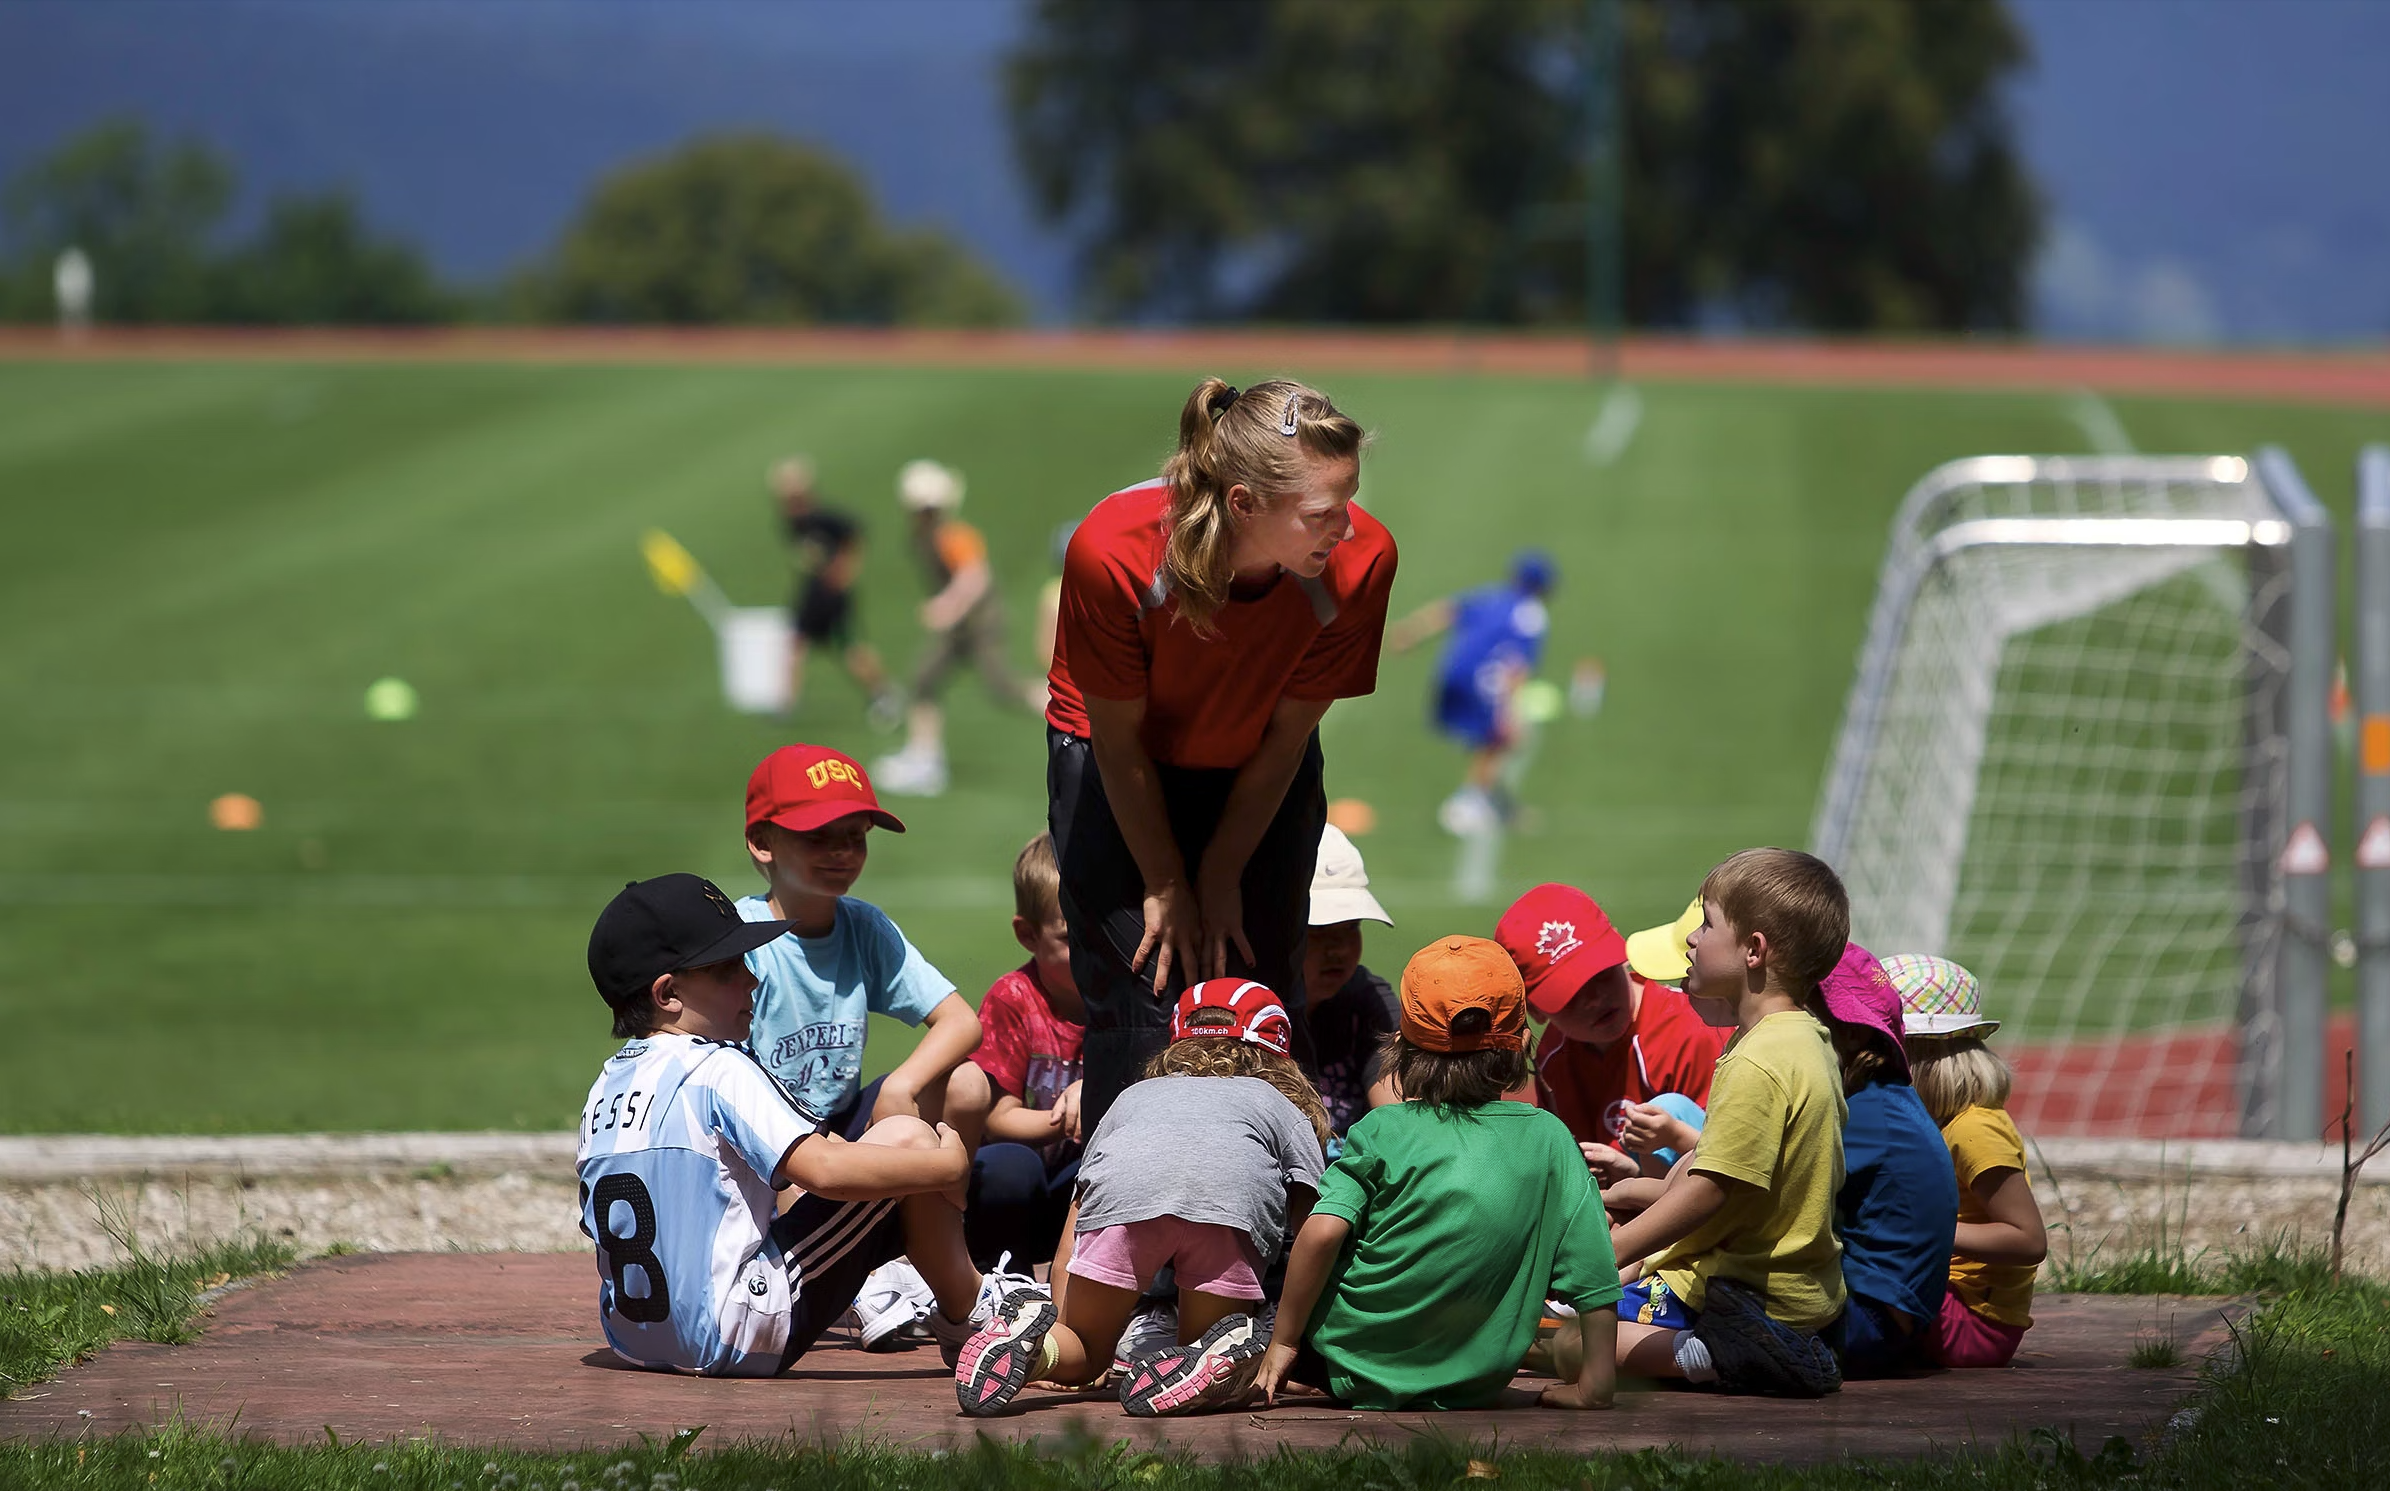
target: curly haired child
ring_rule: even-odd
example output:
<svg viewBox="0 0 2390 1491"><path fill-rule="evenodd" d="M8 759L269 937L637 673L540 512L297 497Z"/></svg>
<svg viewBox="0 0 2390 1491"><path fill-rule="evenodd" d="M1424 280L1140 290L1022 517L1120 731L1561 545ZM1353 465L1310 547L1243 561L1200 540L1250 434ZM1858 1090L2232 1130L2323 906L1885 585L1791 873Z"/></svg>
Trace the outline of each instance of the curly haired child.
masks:
<svg viewBox="0 0 2390 1491"><path fill-rule="evenodd" d="M1009 1292L964 1349L955 1371L958 1402L967 1415L995 1414L1031 1379L1078 1387L1103 1378L1146 1284L1168 1263L1179 1289L1177 1340L1132 1353L1120 1385L1121 1402L1133 1415L1175 1414L1231 1403L1246 1395L1268 1341L1257 1320L1267 1265L1308 1213L1319 1189L1330 1125L1321 1099L1291 1058L1292 1024L1276 993L1256 982L1223 977L1194 985L1179 998L1170 1041L1098 1122L1081 1164L1075 1238L1062 1305L1028 1288Z"/></svg>
<svg viewBox="0 0 2390 1491"><path fill-rule="evenodd" d="M2030 1311L2036 1269L2048 1252L2045 1227L2027 1175L2023 1139L2004 1108L2014 1079L2009 1066L1983 1042L2000 1022L1983 1018L1979 982L1965 967L1931 955L1903 954L1884 959L1884 969L1900 996L1912 1081L1949 1149L1960 1196L1955 1241L1949 1264L1947 1292L1927 1345L1933 1360L1945 1367L1997 1367L2009 1364L2032 1323Z"/></svg>

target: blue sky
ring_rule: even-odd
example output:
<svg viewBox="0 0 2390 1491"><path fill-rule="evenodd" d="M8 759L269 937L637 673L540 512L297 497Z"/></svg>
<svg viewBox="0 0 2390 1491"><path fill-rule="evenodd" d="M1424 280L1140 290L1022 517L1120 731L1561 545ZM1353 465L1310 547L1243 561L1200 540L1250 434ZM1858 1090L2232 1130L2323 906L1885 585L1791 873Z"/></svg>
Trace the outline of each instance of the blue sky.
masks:
<svg viewBox="0 0 2390 1491"><path fill-rule="evenodd" d="M96 118L125 110L209 138L239 162L250 189L349 184L377 221L423 244L449 273L486 278L546 247L595 177L629 157L664 149L698 130L759 126L821 140L864 170L895 217L952 228L1022 286L1048 320L1068 310L1068 247L1034 220L1012 167L995 64L1021 25L1021 0L15 0L0 6L0 171L10 170ZM2037 58L2012 100L2021 142L2050 202L2051 232L2036 273L2036 322L2047 335L2117 340L2379 341L2390 333L2390 172L2378 158L2390 134L2390 0L2011 0Z"/></svg>

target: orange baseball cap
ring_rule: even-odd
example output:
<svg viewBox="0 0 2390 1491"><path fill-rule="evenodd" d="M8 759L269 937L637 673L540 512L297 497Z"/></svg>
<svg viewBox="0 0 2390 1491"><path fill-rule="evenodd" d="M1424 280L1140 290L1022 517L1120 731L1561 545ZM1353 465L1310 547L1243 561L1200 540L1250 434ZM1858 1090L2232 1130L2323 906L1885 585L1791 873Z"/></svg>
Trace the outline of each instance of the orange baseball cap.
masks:
<svg viewBox="0 0 2390 1491"><path fill-rule="evenodd" d="M783 747L768 755L752 772L746 794L746 821L748 829L766 821L797 832L806 832L855 813L868 814L875 825L901 834L905 824L880 806L867 774L852 758L827 747L798 744Z"/></svg>
<svg viewBox="0 0 2390 1491"><path fill-rule="evenodd" d="M1524 1048L1527 1031L1524 984L1516 964L1500 945L1487 939L1449 935L1416 952L1402 971L1400 986L1402 1038L1422 1049L1450 1055L1485 1049L1513 1051ZM1451 1030L1452 1019L1469 1009L1483 1009L1492 1019L1484 1033L1457 1034Z"/></svg>

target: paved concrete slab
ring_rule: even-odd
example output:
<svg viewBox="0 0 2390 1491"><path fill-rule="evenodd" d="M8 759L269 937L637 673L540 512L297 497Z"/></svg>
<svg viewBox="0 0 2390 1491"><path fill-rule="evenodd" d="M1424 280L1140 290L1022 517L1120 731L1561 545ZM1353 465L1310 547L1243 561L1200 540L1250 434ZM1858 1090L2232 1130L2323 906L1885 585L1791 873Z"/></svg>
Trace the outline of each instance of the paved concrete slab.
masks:
<svg viewBox="0 0 2390 1491"><path fill-rule="evenodd" d="M979 1434L1163 1441L1213 1458L1264 1453L1279 1445L1329 1448L1350 1434L1383 1440L1423 1432L1583 1451L1677 1445L1747 1460L1812 1461L1852 1454L1905 1455L2002 1440L2045 1424L2072 1432L2089 1448L2113 1433L2135 1438L2157 1429L2193 1385L2192 1363L2223 1340L2225 1301L2074 1296L2043 1298L2017 1368L1856 1385L1815 1404L1738 1398L1662 1386L1624 1393L1614 1412L1578 1415L1536 1410L1522 1378L1515 1410L1430 1415L1345 1413L1317 1400L1267 1411L1160 1422L1130 1418L1107 1398L1025 1394L1019 1413L990 1421L961 1418L934 1350L872 1356L839 1339L774 1381L707 1381L625 1369L604 1348L594 1320L594 1267L582 1256L389 1254L325 1260L219 1300L198 1343L176 1347L126 1342L0 1406L0 1436L41 1438L151 1426L177 1416L280 1442L320 1441L327 1425L345 1441L417 1438L560 1449L619 1443L704 1423L710 1442L777 1435L840 1443L857 1435L923 1449L967 1445ZM2161 1332L2182 1342L2186 1366L2152 1372L2125 1365L2134 1342Z"/></svg>

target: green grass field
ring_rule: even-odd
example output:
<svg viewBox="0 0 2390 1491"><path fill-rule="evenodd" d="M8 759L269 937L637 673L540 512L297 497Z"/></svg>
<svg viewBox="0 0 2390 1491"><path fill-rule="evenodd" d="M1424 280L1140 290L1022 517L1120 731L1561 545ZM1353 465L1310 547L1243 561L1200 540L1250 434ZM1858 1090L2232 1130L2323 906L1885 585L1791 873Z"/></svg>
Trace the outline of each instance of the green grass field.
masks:
<svg viewBox="0 0 2390 1491"><path fill-rule="evenodd" d="M740 792L753 761L787 739L820 739L868 758L887 749L846 680L825 671L792 721L738 717L718 700L712 639L687 605L652 588L635 544L650 525L674 532L742 604L779 600L787 572L760 476L785 451L813 452L831 498L870 519L866 629L907 670L921 586L898 542L892 473L917 454L963 467L1010 602L1019 655L1054 524L1159 465L1194 372L0 363L0 1009L15 1056L0 1092L0 1131L563 1127L609 1043L581 951L593 913L624 879L692 868L744 892ZM1576 880L1632 927L1672 917L1708 865L1739 846L1804 842L1894 504L1917 475L1963 453L2085 449L2064 396L1652 384L1633 446L1606 469L1581 454L1596 391L1567 381L1339 376L1320 380L1377 433L1363 494L1403 545L1397 610L1495 575L1522 542L1560 555L1550 674L1591 653L1610 667L1605 711L1551 728L1527 784L1542 827L1509 843L1502 884ZM906 809L915 832L878 840L860 889L971 994L1010 964L1008 863L1043 815L1041 730L961 681L952 689L955 790ZM1453 848L1431 821L1460 759L1424 726L1428 656L1388 657L1376 696L1339 705L1326 726L1330 795L1366 798L1381 817L1362 847L1400 928L1371 935L1381 969L1435 933L1490 930L1494 909L1452 904ZM2264 405L2116 400L2117 413L2144 450L2290 448L2326 500L2346 514L2355 448L2390 435L2383 414ZM368 721L362 693L384 674L412 682L422 708L403 725ZM214 831L207 803L237 790L265 805L257 832ZM893 1026L877 1033L875 1070L902 1051ZM1220 368L1240 382L1284 369Z"/></svg>

